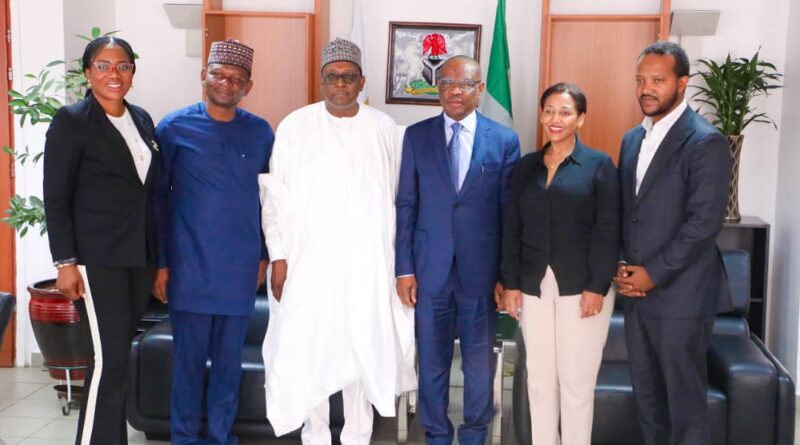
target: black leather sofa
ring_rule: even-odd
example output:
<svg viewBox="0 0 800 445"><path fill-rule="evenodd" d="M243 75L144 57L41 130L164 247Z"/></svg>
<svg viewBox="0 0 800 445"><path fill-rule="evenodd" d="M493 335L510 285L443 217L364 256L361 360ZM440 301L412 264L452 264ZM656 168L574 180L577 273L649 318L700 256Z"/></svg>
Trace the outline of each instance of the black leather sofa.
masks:
<svg viewBox="0 0 800 445"><path fill-rule="evenodd" d="M759 339L750 333L745 316L748 310L750 282L749 271L749 258L746 251L723 251L723 257L734 302L734 311L716 317L712 342L708 355L709 377L708 401L713 445L790 445L794 444L795 402L794 384L788 372ZM624 335L624 318L621 310L614 311L597 383L592 441L596 445L637 445L643 443L635 412ZM513 412L514 428L519 444L531 444L531 434L524 341L518 333L513 398Z"/></svg>
<svg viewBox="0 0 800 445"><path fill-rule="evenodd" d="M127 402L127 420L133 428L143 432L149 440L168 440L170 431L170 399L172 376L172 336L169 318L157 323L133 340L130 354L129 387ZM253 436L275 436L266 418L264 379L264 364L262 358L262 345L269 320L269 309L266 295L260 294L256 300L256 310L249 324L243 357L239 407L233 430L235 434ZM344 423L340 396L333 396L331 400L331 414L330 425L333 435L337 437ZM299 430L291 433L291 437L299 437Z"/></svg>
<svg viewBox="0 0 800 445"><path fill-rule="evenodd" d="M10 321L15 305L16 301L14 296L8 293L4 292L0 292L0 345L2 345L5 330Z"/></svg>

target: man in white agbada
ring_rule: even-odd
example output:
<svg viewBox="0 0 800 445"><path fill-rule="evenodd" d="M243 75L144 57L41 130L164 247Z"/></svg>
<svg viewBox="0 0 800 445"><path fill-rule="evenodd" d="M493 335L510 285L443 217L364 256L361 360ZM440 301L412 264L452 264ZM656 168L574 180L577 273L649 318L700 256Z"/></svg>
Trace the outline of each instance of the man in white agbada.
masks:
<svg viewBox="0 0 800 445"><path fill-rule="evenodd" d="M341 435L342 445L369 444L373 422L373 404L381 416L395 416L395 393L415 388L413 311L401 305L394 286L395 197L401 152L398 127L389 116L356 100L364 84L359 47L348 41L338 38L324 48L321 88L325 101L303 107L287 116L278 128L268 174L260 176L263 228L272 263L270 321L263 347L267 416L277 436L293 431L303 425L302 442L306 445L330 445L328 397L342 390L345 423Z"/></svg>

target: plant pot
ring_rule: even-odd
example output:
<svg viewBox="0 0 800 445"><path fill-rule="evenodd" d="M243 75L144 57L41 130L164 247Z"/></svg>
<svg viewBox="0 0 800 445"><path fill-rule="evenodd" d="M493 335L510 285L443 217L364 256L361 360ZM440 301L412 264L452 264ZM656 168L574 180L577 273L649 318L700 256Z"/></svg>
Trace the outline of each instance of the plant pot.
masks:
<svg viewBox="0 0 800 445"><path fill-rule="evenodd" d="M34 334L41 351L45 366L65 368L87 366L93 362L93 350L91 336L88 321L81 318L73 303L55 288L55 280L46 280L35 283L27 288L31 297L29 305L30 318ZM49 368L49 372L52 378L66 380L65 370ZM82 380L86 376L83 369L69 371L71 379Z"/></svg>
<svg viewBox="0 0 800 445"><path fill-rule="evenodd" d="M729 186L728 198L725 217L725 222L738 222L742 219L739 209L738 193L739 167L741 151L743 143L744 135L727 135L732 161L732 174Z"/></svg>

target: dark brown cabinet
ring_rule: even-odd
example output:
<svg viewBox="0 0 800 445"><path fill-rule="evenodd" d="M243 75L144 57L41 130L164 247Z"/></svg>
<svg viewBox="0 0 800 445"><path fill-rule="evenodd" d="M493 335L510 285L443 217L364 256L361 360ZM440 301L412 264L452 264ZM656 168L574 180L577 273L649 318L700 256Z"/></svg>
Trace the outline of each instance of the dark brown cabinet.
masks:
<svg viewBox="0 0 800 445"><path fill-rule="evenodd" d="M720 249L740 249L749 252L750 256L751 298L749 311L747 318L750 330L764 341L766 330L768 290L768 268L770 225L757 217L743 216L741 221L737 223L725 223L722 231L716 240Z"/></svg>

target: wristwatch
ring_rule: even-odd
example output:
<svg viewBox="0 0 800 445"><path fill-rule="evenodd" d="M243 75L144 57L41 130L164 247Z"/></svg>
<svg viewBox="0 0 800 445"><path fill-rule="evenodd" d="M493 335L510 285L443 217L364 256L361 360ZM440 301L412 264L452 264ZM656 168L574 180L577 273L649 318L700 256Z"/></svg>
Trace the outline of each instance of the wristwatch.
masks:
<svg viewBox="0 0 800 445"><path fill-rule="evenodd" d="M77 258L69 258L67 259L54 261L53 266L58 269L77 264Z"/></svg>

